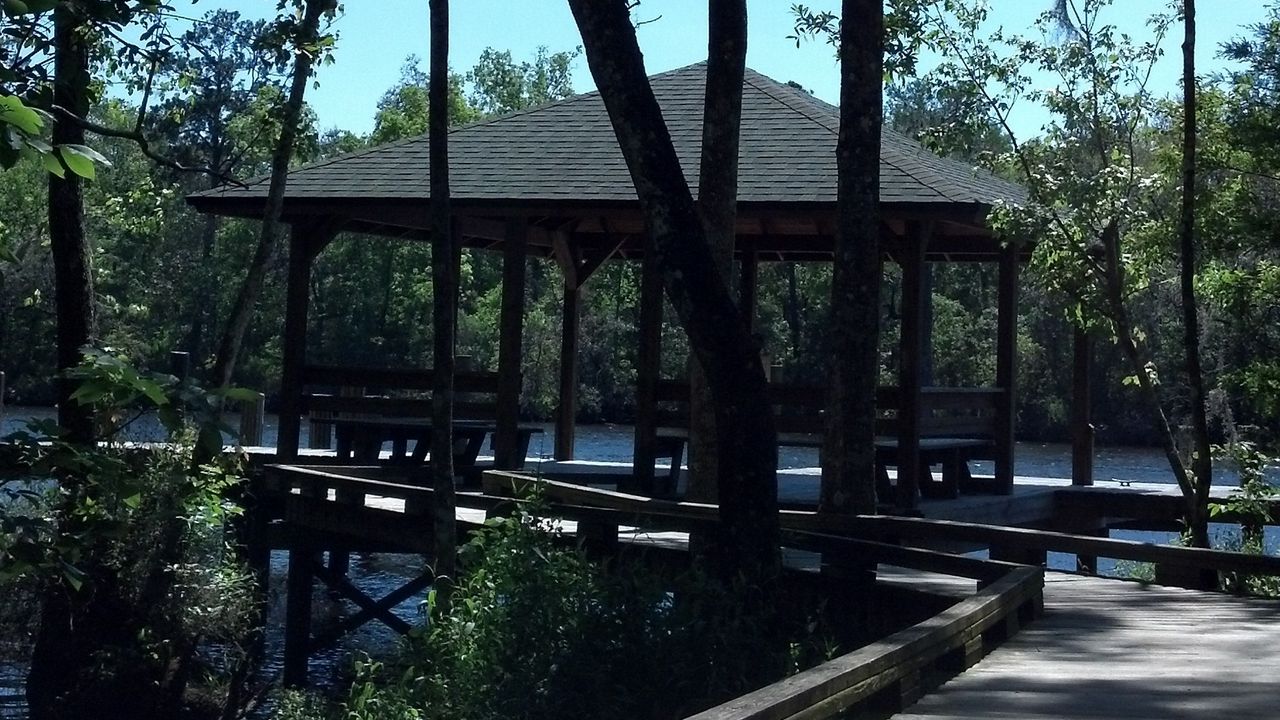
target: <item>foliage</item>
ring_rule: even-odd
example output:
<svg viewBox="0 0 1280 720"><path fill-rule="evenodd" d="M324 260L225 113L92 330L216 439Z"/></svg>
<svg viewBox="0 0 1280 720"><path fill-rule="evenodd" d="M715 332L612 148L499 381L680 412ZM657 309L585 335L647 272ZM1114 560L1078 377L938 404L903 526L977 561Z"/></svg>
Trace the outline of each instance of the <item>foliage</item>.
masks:
<svg viewBox="0 0 1280 720"><path fill-rule="evenodd" d="M721 586L698 573L673 577L642 568L643 557L632 556L601 563L566 543L556 523L540 517L536 499L520 505L514 516L491 520L462 548L464 574L446 614L439 614L428 602L430 625L411 641L399 663L357 662L357 680L340 710L332 708L330 718L466 718L680 718L762 682L762 670L779 673L828 658L832 650L813 626L798 629L803 640L785 657L776 657L766 639L774 628L763 627L749 589ZM277 719L318 718L313 702L294 701Z"/></svg>
<svg viewBox="0 0 1280 720"><path fill-rule="evenodd" d="M573 95L570 64L581 54L581 48L572 51L551 53L546 46L539 46L532 61L516 63L509 51L499 51L489 46L482 52L474 68L466 76L466 80L474 87L468 99L480 114L490 116L504 114L518 110L541 105Z"/></svg>
<svg viewBox="0 0 1280 720"><path fill-rule="evenodd" d="M38 423L7 438L19 451L20 476L2 484L8 501L0 504L0 587L9 588L34 580L42 589L43 603L69 603L79 628L80 657L62 659L70 679L67 707L113 697L125 711L160 708L158 697L180 698L199 643L212 643L224 653L236 653L249 628L254 602L250 579L238 566L222 532L239 510L224 499L227 491L240 480L235 463L221 457L214 464L196 465L195 457L208 457L210 443L221 449L220 432L207 422L219 400L174 377L138 371L118 356L88 350L84 363L70 373L79 381L74 401L93 408L100 442L94 448L65 442L52 422ZM143 417L153 418L169 432L170 444L137 447L124 440L126 429ZM110 693L109 688L133 688L130 698Z"/></svg>
<svg viewBox="0 0 1280 720"><path fill-rule="evenodd" d="M1215 449L1218 455L1237 471L1240 483L1231 493L1226 502L1211 506L1211 517L1229 515L1242 526L1239 540L1228 543L1227 549L1254 554L1266 554L1264 528L1274 521L1270 509L1279 491L1267 480L1265 472L1272 459L1262 452L1252 443L1240 439ZM1280 578L1272 576L1253 576L1234 573L1223 573L1223 588L1227 591L1266 597L1280 597Z"/></svg>

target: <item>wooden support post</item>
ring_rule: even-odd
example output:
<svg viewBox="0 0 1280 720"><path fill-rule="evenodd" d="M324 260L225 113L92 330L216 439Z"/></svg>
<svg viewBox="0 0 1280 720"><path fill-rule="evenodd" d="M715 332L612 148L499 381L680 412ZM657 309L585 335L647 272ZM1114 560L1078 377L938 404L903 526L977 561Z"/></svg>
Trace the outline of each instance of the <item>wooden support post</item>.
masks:
<svg viewBox="0 0 1280 720"><path fill-rule="evenodd" d="M1003 391L996 413L995 446L995 483L1001 493L1009 494L1013 493L1015 440L1017 335L1019 267L1016 247L1010 242L1001 252L999 261L997 339L997 386Z"/></svg>
<svg viewBox="0 0 1280 720"><path fill-rule="evenodd" d="M634 481L638 488L625 488L642 492L652 490L655 482L656 432L656 393L661 370L661 338L663 307L663 290L656 260L652 252L646 252L642 263L640 283L640 317L636 367L637 377L636 415L633 466Z"/></svg>
<svg viewBox="0 0 1280 720"><path fill-rule="evenodd" d="M239 439L242 447L258 447L263 445L263 430L265 423L265 395L261 393L255 393L255 397L251 400L246 400L241 403L239 426Z"/></svg>
<svg viewBox="0 0 1280 720"><path fill-rule="evenodd" d="M933 301L934 271L933 263L924 260L921 270L921 292L924 310L922 317L921 338L920 374L922 387L930 387L935 384L934 375L933 347L934 343L934 305Z"/></svg>
<svg viewBox="0 0 1280 720"><path fill-rule="evenodd" d="M311 637L311 621L313 576L312 567L315 560L309 550L290 550L286 591L287 591L284 648L283 682L287 686L298 687L306 684Z"/></svg>
<svg viewBox="0 0 1280 720"><path fill-rule="evenodd" d="M504 241L497 394L496 418L496 430L493 443L496 469L520 469L520 460L518 431L522 383L521 364L528 226L525 218L509 218L506 224Z"/></svg>
<svg viewBox="0 0 1280 720"><path fill-rule="evenodd" d="M265 479L261 473L252 473L239 487L244 494L239 501L244 510L240 518L231 520L232 536L237 538L236 546L252 579L253 609L251 613L252 632L249 651L255 663L260 661L265 649L265 630L269 609L270 567L271 550L267 531L272 518L272 506L268 499Z"/></svg>
<svg viewBox="0 0 1280 720"><path fill-rule="evenodd" d="M2 424L5 416L5 410L6 394L7 390L6 385L6 373L0 370L0 424Z"/></svg>
<svg viewBox="0 0 1280 720"><path fill-rule="evenodd" d="M579 336L580 305L581 291L573 278L566 277L563 294L563 313L559 381L559 403L556 419L556 432L554 454L555 460L570 460L574 458L577 400L577 360Z"/></svg>
<svg viewBox="0 0 1280 720"><path fill-rule="evenodd" d="M923 280L925 256L931 228L926 224L912 223L901 255L902 280L901 327L899 361L899 404L897 410L898 438L897 457L897 507L905 511L917 507L921 483L929 481L927 466L922 466L920 458L920 440L924 409L922 405L921 384L922 355L924 351L925 287Z"/></svg>
<svg viewBox="0 0 1280 720"><path fill-rule="evenodd" d="M190 357L189 353L182 351L170 351L169 358L170 374L177 378L180 383L184 383L189 379L190 373Z"/></svg>
<svg viewBox="0 0 1280 720"><path fill-rule="evenodd" d="M1087 331L1076 328L1074 334L1073 352L1072 415L1071 427L1072 435L1072 485L1087 486L1093 485L1094 428L1091 418L1091 381L1090 377L1092 341Z"/></svg>
<svg viewBox="0 0 1280 720"><path fill-rule="evenodd" d="M333 236L335 224L292 224L290 235L282 366L281 393L277 446L277 458L286 461L297 459L300 439L304 365L306 356L306 341L311 271L314 258Z"/></svg>
<svg viewBox="0 0 1280 720"><path fill-rule="evenodd" d="M758 326L758 256L751 247L744 247L740 264L740 271L738 300L740 311L747 322L753 333Z"/></svg>

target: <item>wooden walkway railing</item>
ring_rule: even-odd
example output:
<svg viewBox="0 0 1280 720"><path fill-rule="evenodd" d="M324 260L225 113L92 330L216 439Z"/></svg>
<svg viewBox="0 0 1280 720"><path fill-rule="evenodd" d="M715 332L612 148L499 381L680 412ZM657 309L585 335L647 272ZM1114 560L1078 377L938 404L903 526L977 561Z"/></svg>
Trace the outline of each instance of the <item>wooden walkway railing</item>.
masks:
<svg viewBox="0 0 1280 720"><path fill-rule="evenodd" d="M863 648L694 716L698 720L765 720L834 718L853 709L881 715L901 710L943 679L967 668L1043 610L1044 560L1048 551L1150 562L1194 573L1229 572L1280 575L1280 559L1209 550L1172 547L1024 529L884 516L833 517L806 512L782 512L782 547L820 553L825 564L863 570L885 565L976 580L976 592L943 612ZM361 619L380 619L395 627L388 606L413 590L402 589L379 601L369 598L317 562L315 553L329 543L343 546L362 538L368 550L429 552L431 490L414 484L412 477L388 477L386 468L319 468L275 466L267 468L271 491L285 505L280 539L290 541L289 626L286 630L286 681L295 682L304 677L307 653L333 637L311 638L309 626L311 584L316 577L361 606ZM527 486L538 483L548 515L577 522L577 537L592 548L610 550L625 542L647 542L635 529L689 532L718 523L718 509L711 505L660 500L534 478L511 472L488 472L480 493L459 493L458 507L497 513ZM941 552L923 546L937 542L986 545L992 549L992 560ZM368 496L393 499L401 504L393 508ZM415 578L412 588L421 588L428 579Z"/></svg>
<svg viewBox="0 0 1280 720"><path fill-rule="evenodd" d="M1043 569L994 560L986 560L795 528L799 525L838 527L839 523L810 513L784 512L783 547L822 553L824 561L874 567L878 564L978 580L978 592L939 614L860 649L696 715L689 720L750 720L819 719L840 717L855 709L881 713L897 712L914 702L924 691L972 665L1043 610ZM616 536L619 523L634 523L647 527L656 522L673 529L679 525L715 523L717 508L710 505L657 500L557 482L539 481L513 473L486 472L484 488L494 494L519 491L521 486L536 482L555 509L560 502L604 505L610 514L592 520L613 524L601 531Z"/></svg>
<svg viewBox="0 0 1280 720"><path fill-rule="evenodd" d="M933 617L865 647L691 717L689 720L755 720L820 719L842 717L854 708L893 713L911 704L931 685L976 663L984 653L1013 633L1036 614L1043 591L1043 572L1039 568L1017 567L967 599Z"/></svg>

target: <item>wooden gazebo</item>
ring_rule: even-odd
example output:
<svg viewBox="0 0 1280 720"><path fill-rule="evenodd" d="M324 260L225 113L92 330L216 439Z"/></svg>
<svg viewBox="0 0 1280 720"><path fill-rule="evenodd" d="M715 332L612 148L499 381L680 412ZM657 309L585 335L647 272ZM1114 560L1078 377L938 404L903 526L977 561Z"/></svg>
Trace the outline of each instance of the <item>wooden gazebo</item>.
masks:
<svg viewBox="0 0 1280 720"><path fill-rule="evenodd" d="M502 467L518 421L525 259L531 254L554 258L564 273L564 314L555 458L573 458L580 287L605 260L645 258L645 223L600 95L589 92L544 106L457 128L450 133L450 166L455 230L463 246L504 253L499 372L459 380L459 387L491 391L496 397L498 465ZM937 157L902 135L885 130L880 171L884 254L903 268L901 358L895 398L900 504L913 505L921 438L927 434L930 398L942 398L941 409L981 405L992 410L991 435L997 491L1012 489L1018 267L1024 249L997 241L983 222L994 203L1021 201L1021 189L959 162ZM428 241L428 140L423 136L308 165L289 174L283 215L291 226L279 446L281 458L296 456L301 414L318 407L306 399L307 385L335 385L342 373L309 365L305 355L309 278L313 259L339 231ZM742 268L740 303L754 315L756 264L761 261L830 259L835 229L837 109L800 90L747 70L744 89L738 198L737 252ZM996 386L960 396L922 386L921 360L929 351L927 262L992 262L999 266ZM646 261L642 275L636 461L638 472L652 472L662 300L658 275ZM705 68L699 64L653 76L651 80L689 179L697 183ZM261 218L268 185L263 178L244 187L226 187L187 198L202 213ZM424 371L382 371L372 374L388 384L425 388Z"/></svg>

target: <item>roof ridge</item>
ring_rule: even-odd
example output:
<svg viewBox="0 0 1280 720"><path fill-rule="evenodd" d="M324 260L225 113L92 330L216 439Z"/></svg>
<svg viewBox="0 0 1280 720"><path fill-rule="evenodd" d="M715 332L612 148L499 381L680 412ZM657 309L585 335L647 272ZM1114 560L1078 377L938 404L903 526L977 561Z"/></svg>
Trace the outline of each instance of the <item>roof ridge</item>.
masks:
<svg viewBox="0 0 1280 720"><path fill-rule="evenodd" d="M834 129L820 117L813 115L789 101L783 94L774 92L775 88L780 89L786 86L748 67L747 72L744 76L744 81L755 89L781 104L788 109L838 136L838 125ZM768 82L763 83L759 82L760 78ZM819 102L827 103L814 97ZM829 107L836 108L828 104Z"/></svg>

